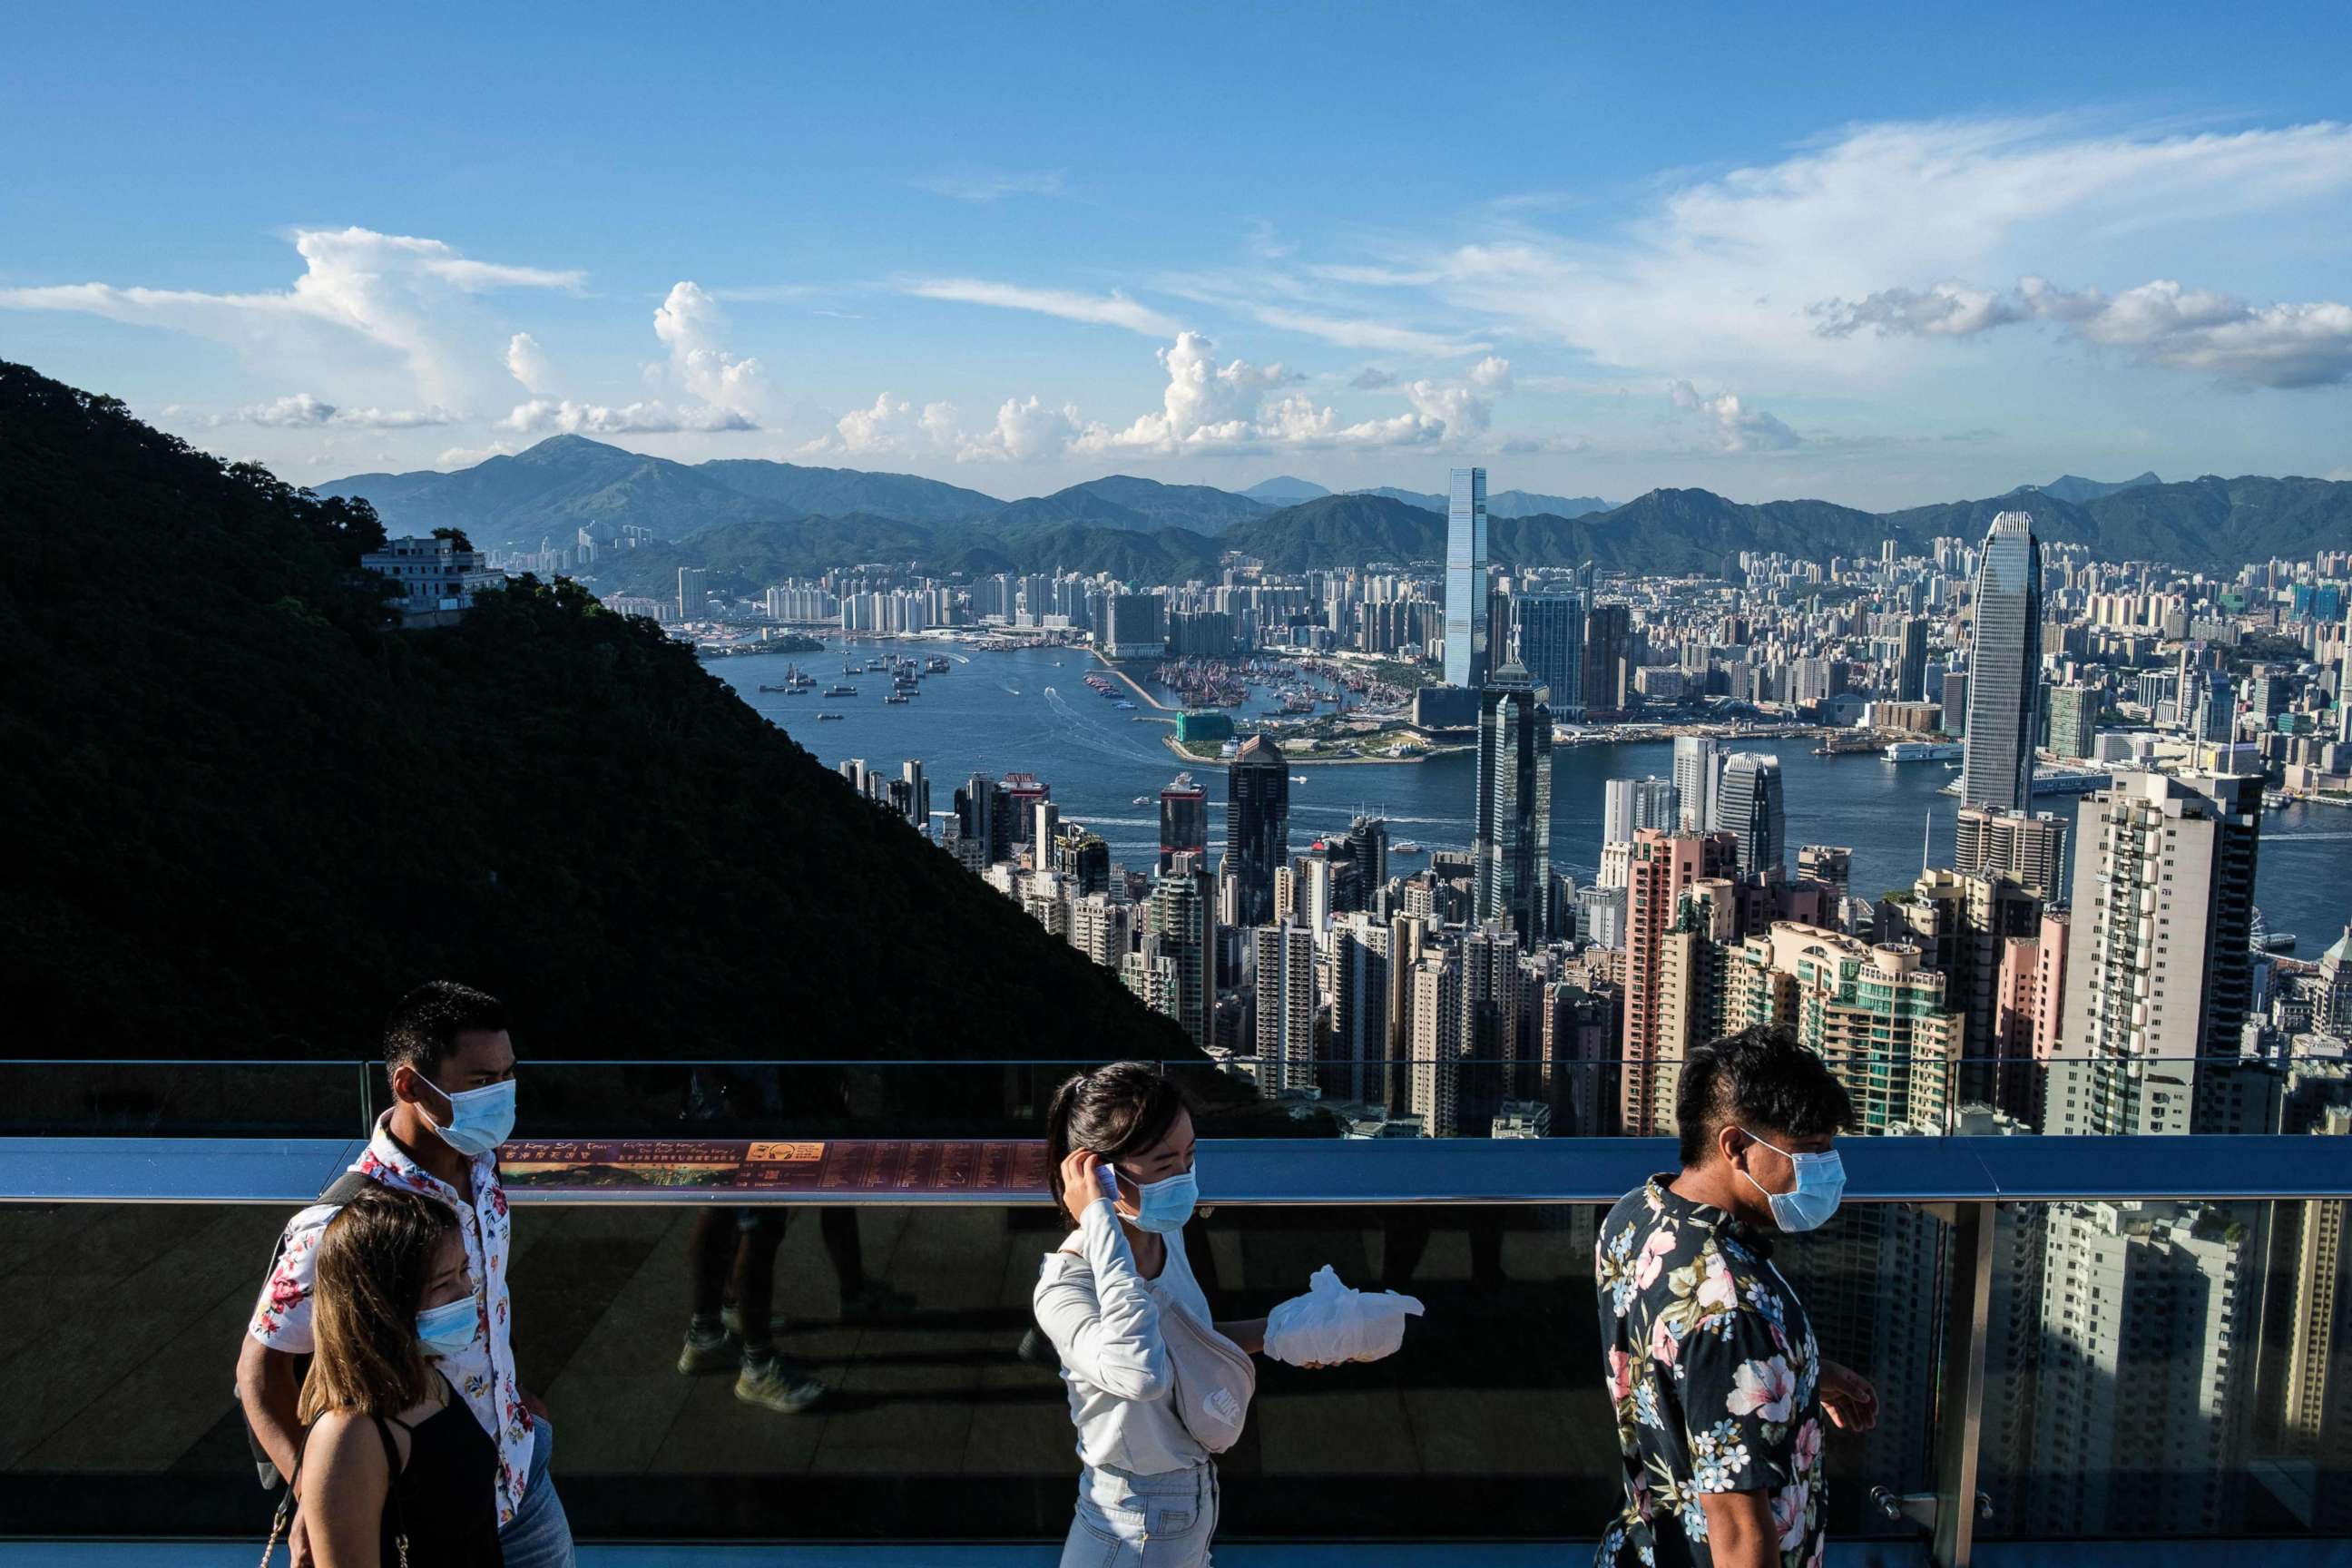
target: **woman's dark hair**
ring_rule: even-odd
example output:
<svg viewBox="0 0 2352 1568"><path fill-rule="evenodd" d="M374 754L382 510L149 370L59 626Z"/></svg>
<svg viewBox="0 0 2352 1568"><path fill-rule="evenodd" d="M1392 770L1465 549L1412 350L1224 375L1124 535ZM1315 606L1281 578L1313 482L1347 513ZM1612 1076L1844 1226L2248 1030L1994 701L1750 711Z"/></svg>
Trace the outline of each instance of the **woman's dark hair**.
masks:
<svg viewBox="0 0 2352 1568"><path fill-rule="evenodd" d="M1802 1046L1786 1027L1757 1026L1694 1049L1682 1068L1676 1100L1680 1160L1686 1169L1705 1164L1721 1127L1727 1123L1801 1139L1838 1131L1853 1122L1850 1095L1820 1056Z"/></svg>
<svg viewBox="0 0 2352 1568"><path fill-rule="evenodd" d="M1110 1160L1152 1146L1162 1139L1180 1113L1188 1110L1188 1101L1177 1085L1151 1063L1125 1060L1074 1075L1055 1090L1047 1110L1047 1180L1054 1201L1066 1212L1061 1165L1074 1149L1086 1149Z"/></svg>

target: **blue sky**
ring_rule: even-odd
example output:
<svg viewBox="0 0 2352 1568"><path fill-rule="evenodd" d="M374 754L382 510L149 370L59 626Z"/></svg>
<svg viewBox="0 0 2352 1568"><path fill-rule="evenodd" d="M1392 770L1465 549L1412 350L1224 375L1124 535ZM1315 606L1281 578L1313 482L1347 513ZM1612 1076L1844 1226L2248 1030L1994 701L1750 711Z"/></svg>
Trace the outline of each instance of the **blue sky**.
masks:
<svg viewBox="0 0 2352 1568"><path fill-rule="evenodd" d="M1624 498L1662 484L1887 506L1991 492L2057 474L2352 473L2352 15L2339 5L2253 8L2126 6L1747 9L1582 7L1004 7L404 8L397 21L299 8L44 7L13 21L0 86L0 354L116 395L193 441L310 482L363 469L456 466L567 429L687 460L737 455L922 472L1010 497L1115 470L1238 488L1271 474L1438 489L1449 464L1483 461L1494 486Z"/></svg>

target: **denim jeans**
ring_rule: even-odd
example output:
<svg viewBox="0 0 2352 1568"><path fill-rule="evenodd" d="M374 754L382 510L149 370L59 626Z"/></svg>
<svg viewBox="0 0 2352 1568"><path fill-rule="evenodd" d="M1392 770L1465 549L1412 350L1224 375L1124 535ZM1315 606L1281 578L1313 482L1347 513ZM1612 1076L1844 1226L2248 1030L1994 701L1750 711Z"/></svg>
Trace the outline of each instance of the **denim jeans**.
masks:
<svg viewBox="0 0 2352 1568"><path fill-rule="evenodd" d="M534 1421L534 1440L526 1490L517 1514L500 1531L499 1545L506 1568L577 1568L570 1524L549 1472L552 1443L551 1426L544 1416Z"/></svg>
<svg viewBox="0 0 2352 1568"><path fill-rule="evenodd" d="M1213 1461L1187 1469L1141 1477L1103 1467L1082 1470L1075 1516L1060 1558L1061 1568L1208 1568L1220 1497Z"/></svg>

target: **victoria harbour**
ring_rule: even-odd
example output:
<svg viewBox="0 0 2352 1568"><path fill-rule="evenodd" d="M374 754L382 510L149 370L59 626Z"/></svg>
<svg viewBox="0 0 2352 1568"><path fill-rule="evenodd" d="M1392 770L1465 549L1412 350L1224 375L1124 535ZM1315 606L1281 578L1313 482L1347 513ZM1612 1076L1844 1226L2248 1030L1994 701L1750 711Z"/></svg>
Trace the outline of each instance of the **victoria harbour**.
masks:
<svg viewBox="0 0 2352 1568"><path fill-rule="evenodd" d="M1031 773L1049 785L1066 821L1097 832L1124 864L1148 868L1157 849L1156 793L1177 773L1189 770L1207 788L1213 825L1223 822L1223 770L1180 760L1162 742L1173 713L1126 712L1094 695L1083 679L1103 667L1081 647L1041 647L962 654L950 673L925 679L916 701L886 705L887 679L866 676L856 698L791 698L758 688L777 681L778 658L717 661L712 672L829 767L853 757L889 773L906 759L920 760L933 783L935 813L945 791L971 773ZM1777 754L1783 773L1789 844L1833 843L1853 849L1853 887L1859 896L1906 886L1927 860L1948 864L1958 799L1940 792L1955 774L1939 762L1892 765L1873 755L1814 756L1811 738L1727 740L1727 747ZM1294 847L1342 832L1356 815L1384 816L1395 839L1444 851L1469 848L1475 756L1461 750L1410 763L1299 764L1290 800ZM2271 931L2292 932L2313 953L2334 939L2352 912L2352 895L2333 876L2352 844L2352 810L2297 804L2264 815L2256 896ZM1582 883L1598 873L1604 781L1670 773L1669 742L1563 744L1553 752L1553 863ZM856 649L919 657L949 646L933 639L860 639ZM829 683L840 666L838 643L793 661ZM2079 799L2044 795L2035 806L2072 817ZM1255 688L1237 723L1270 706ZM1419 869L1420 861L1398 856L1400 870ZM820 724L817 710L843 715Z"/></svg>

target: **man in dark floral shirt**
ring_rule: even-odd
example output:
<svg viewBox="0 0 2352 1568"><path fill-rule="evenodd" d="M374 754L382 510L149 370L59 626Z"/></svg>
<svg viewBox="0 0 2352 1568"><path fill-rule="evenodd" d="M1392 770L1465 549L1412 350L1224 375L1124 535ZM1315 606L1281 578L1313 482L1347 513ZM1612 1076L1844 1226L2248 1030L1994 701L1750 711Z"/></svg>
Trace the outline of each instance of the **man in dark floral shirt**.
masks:
<svg viewBox="0 0 2352 1568"><path fill-rule="evenodd" d="M1848 1096L1821 1059L1785 1033L1756 1028L1696 1050L1684 1067L1676 1104L1682 1171L1658 1175L1615 1205L1599 1235L1596 1272L1604 1363L1622 1456L1627 1503L1603 1536L1600 1568L1819 1568L1823 1552L1822 1422L1862 1430L1874 1422L1875 1396L1865 1379L1822 1358L1802 1305L1771 1262L1771 1235L1815 1228L1834 1210L1843 1184L1833 1136L1852 1118Z"/></svg>

